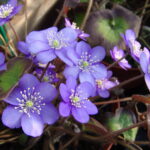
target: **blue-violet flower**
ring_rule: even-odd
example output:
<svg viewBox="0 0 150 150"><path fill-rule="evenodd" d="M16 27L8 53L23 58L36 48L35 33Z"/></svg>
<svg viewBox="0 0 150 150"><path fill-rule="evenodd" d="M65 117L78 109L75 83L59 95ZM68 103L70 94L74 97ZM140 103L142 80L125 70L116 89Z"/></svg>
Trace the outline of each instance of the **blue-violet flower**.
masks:
<svg viewBox="0 0 150 150"><path fill-rule="evenodd" d="M51 84L43 82L41 83L38 81L36 77L30 74L25 74L20 80L18 85L10 94L4 101L10 104L3 112L2 116L2 120L3 124L10 128L17 128L22 127L24 133L30 136L36 137L41 135L43 131L44 125L45 124L52 124L58 119L59 115L57 110L54 106L54 105L50 103L57 95L57 90Z"/></svg>
<svg viewBox="0 0 150 150"><path fill-rule="evenodd" d="M83 41L82 41L78 43L77 44L75 49L73 49L73 48L68 51L66 55L69 57L72 62L72 65L67 64L67 65L63 73L67 79L68 76L74 76L72 77L77 78L79 77L80 82L84 82L87 81L91 83L94 87L95 83L94 78L101 78L106 76L107 72L107 71L106 67L102 64L99 62L102 61L104 58L106 53L104 48L100 46L97 46L93 48L91 48L89 44L88 44Z"/></svg>
<svg viewBox="0 0 150 150"><path fill-rule="evenodd" d="M56 73L53 69L49 67L46 71L43 77L43 80L41 80L52 84L53 84L59 81L59 78L58 78ZM36 72L36 75L40 78L43 72L43 69L41 68L36 68L34 72L35 74Z"/></svg>
<svg viewBox="0 0 150 150"><path fill-rule="evenodd" d="M136 36L134 31L130 29L129 29L127 30L126 30L125 34L122 34L122 36L128 48L130 49L131 55L137 62L139 62L140 56L142 52L141 45L136 39Z"/></svg>
<svg viewBox="0 0 150 150"><path fill-rule="evenodd" d="M113 49L114 50L110 50L110 53L112 57L115 61L117 61L125 56L125 54L123 50L118 48L116 45ZM121 65L119 66L126 70L129 68L131 68L131 66L125 58L121 60L121 62L120 60L118 64Z"/></svg>
<svg viewBox="0 0 150 150"><path fill-rule="evenodd" d="M119 84L118 80L114 79L114 82L113 79L112 77L111 79L112 73L113 72L109 71L107 72L107 76L102 78L97 78L95 81L97 94L101 97L106 98L108 98L110 95L109 89Z"/></svg>
<svg viewBox="0 0 150 150"><path fill-rule="evenodd" d="M85 41L86 41L86 38L90 36L88 35L90 34L84 33L84 31L80 30L79 27L77 27L76 23L73 22L72 25L69 19L67 18L65 18L65 25L66 27L70 27L76 31L79 38Z"/></svg>
<svg viewBox="0 0 150 150"><path fill-rule="evenodd" d="M17 2L17 0L9 0L7 4L1 5L0 6L0 26L4 25L6 23L15 15L21 10L22 6L23 5L18 5Z"/></svg>
<svg viewBox="0 0 150 150"><path fill-rule="evenodd" d="M76 43L77 35L76 31L73 29L69 27L64 28L58 32L58 30L56 27L52 27L41 31L34 31L30 33L29 34L26 38L26 44L27 42L29 52L33 55L37 57L36 58L40 63L44 63L45 64L54 59L55 59L57 55L60 59L68 63L69 63L69 59L67 59L65 55L67 50L68 50L68 47L72 47Z"/></svg>
<svg viewBox="0 0 150 150"><path fill-rule="evenodd" d="M71 76L69 76L66 82L66 84L61 83L59 90L60 88L60 93L63 100L59 105L59 111L61 116L66 117L72 115L78 122L83 123L87 123L89 120L89 115L93 115L98 113L98 109L97 108L88 98L92 95L93 95L94 89L92 85L88 82L81 83L81 84L77 86L77 82L76 79Z"/></svg>

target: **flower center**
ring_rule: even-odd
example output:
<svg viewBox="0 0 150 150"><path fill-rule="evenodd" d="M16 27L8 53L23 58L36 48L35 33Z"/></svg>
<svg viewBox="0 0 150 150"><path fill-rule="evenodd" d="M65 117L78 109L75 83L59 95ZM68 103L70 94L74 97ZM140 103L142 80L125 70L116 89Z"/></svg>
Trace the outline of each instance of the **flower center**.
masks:
<svg viewBox="0 0 150 150"><path fill-rule="evenodd" d="M35 92L35 88L33 87L31 88L27 88L26 90L20 91L21 96L20 98L16 98L16 99L18 102L19 103L18 106L15 107L15 109L19 109L19 111L25 113L30 117L31 112L32 113L35 113L40 114L41 111L43 106L46 104L42 102L43 98L42 95L41 97L39 92Z"/></svg>
<svg viewBox="0 0 150 150"><path fill-rule="evenodd" d="M59 46L59 41L58 40L54 40L53 43L53 47L58 48Z"/></svg>
<svg viewBox="0 0 150 150"><path fill-rule="evenodd" d="M76 96L72 98L72 101L75 103L79 101L81 99L77 96Z"/></svg>
<svg viewBox="0 0 150 150"><path fill-rule="evenodd" d="M68 45L68 43L64 40L65 38L63 34L61 33L63 32L58 32L58 33L55 31L48 31L47 35L47 39L50 47L55 49L58 50L59 50L63 47L67 47Z"/></svg>
<svg viewBox="0 0 150 150"><path fill-rule="evenodd" d="M115 55L115 56L118 60L122 58L123 57L118 50Z"/></svg>
<svg viewBox="0 0 150 150"><path fill-rule="evenodd" d="M102 89L106 88L104 86L104 80L96 80L96 84L98 88Z"/></svg>
<svg viewBox="0 0 150 150"><path fill-rule="evenodd" d="M8 17L13 10L14 6L13 8L10 4L8 4L0 6L0 18L4 18Z"/></svg>
<svg viewBox="0 0 150 150"><path fill-rule="evenodd" d="M26 106L29 107L31 107L35 104L30 100L26 102Z"/></svg>
<svg viewBox="0 0 150 150"><path fill-rule="evenodd" d="M81 102L77 92L74 92L76 91L72 89L71 92L71 94L69 98L70 98L71 104L73 106L80 108L81 106Z"/></svg>
<svg viewBox="0 0 150 150"><path fill-rule="evenodd" d="M86 61L83 61L82 63L83 67L88 67L89 65L90 64Z"/></svg>

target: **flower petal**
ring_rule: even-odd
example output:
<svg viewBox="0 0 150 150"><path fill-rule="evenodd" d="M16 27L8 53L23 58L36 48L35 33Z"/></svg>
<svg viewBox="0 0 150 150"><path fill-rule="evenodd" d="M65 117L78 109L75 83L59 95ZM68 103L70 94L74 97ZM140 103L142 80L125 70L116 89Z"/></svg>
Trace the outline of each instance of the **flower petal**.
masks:
<svg viewBox="0 0 150 150"><path fill-rule="evenodd" d="M59 118L59 114L57 110L54 106L53 104L45 104L47 105L43 106L43 109L41 111L41 118L42 118L44 123L51 124L55 123L58 119Z"/></svg>
<svg viewBox="0 0 150 150"><path fill-rule="evenodd" d="M80 70L79 69L78 67L74 66L71 67L67 66L66 67L63 73L63 74L67 79L69 75L70 76L74 76L72 77L77 78Z"/></svg>
<svg viewBox="0 0 150 150"><path fill-rule="evenodd" d="M90 45L83 41L79 42L78 42L76 46L76 51L79 56L83 55L83 53L88 53L91 49Z"/></svg>
<svg viewBox="0 0 150 150"><path fill-rule="evenodd" d="M36 86L38 83L39 85L39 82L37 78L31 74L24 74L22 78L21 78L19 82L19 86L23 89L32 88Z"/></svg>
<svg viewBox="0 0 150 150"><path fill-rule="evenodd" d="M67 55L70 60L75 64L77 64L79 60L80 57L78 57L80 56L76 54L78 53L76 53L74 48L70 48L67 52Z"/></svg>
<svg viewBox="0 0 150 150"><path fill-rule="evenodd" d="M100 90L99 88L98 92L99 96L104 97L102 98L107 98L111 95L110 94L107 90Z"/></svg>
<svg viewBox="0 0 150 150"><path fill-rule="evenodd" d="M33 114L31 114L30 118L28 115L24 114L21 119L21 125L24 132L26 134L30 136L35 137L40 136L43 132L44 124L42 120L39 115Z"/></svg>
<svg viewBox="0 0 150 150"><path fill-rule="evenodd" d="M93 86L95 86L95 82L93 76L92 77L91 73L87 72L80 72L79 75L79 79L81 83L86 81L90 82Z"/></svg>
<svg viewBox="0 0 150 150"><path fill-rule="evenodd" d="M77 85L77 81L73 76L69 76L66 81L66 85L68 89L68 90L73 89L75 89Z"/></svg>
<svg viewBox="0 0 150 150"><path fill-rule="evenodd" d="M24 5L19 5L15 7L13 11L9 17L13 17L15 15L20 11L21 11L21 10L23 6Z"/></svg>
<svg viewBox="0 0 150 150"><path fill-rule="evenodd" d="M135 32L133 30L129 29L127 30L126 30L125 34L126 40L135 40L136 38Z"/></svg>
<svg viewBox="0 0 150 150"><path fill-rule="evenodd" d="M91 72L94 77L94 78L99 79L105 78L107 75L107 67L106 69L105 65L101 64L98 64L91 66L91 68L92 71Z"/></svg>
<svg viewBox="0 0 150 150"><path fill-rule="evenodd" d="M2 64L1 66L0 64L0 71L7 70L6 64Z"/></svg>
<svg viewBox="0 0 150 150"><path fill-rule="evenodd" d="M59 50L55 50L55 54L65 63L70 66L74 65L73 64L73 62L68 58L67 53L67 51L70 49L64 48L63 48Z"/></svg>
<svg viewBox="0 0 150 150"><path fill-rule="evenodd" d="M150 91L150 75L149 74L145 74L145 81L148 88Z"/></svg>
<svg viewBox="0 0 150 150"><path fill-rule="evenodd" d="M84 82L82 83L78 86L76 90L79 95L81 99L85 99L91 96L92 96L95 91L95 90L91 83L87 82Z"/></svg>
<svg viewBox="0 0 150 150"><path fill-rule="evenodd" d="M19 112L18 110L11 106L7 106L5 110L3 112L2 116L2 120L3 124L10 128L19 128L21 125L21 118L23 113Z"/></svg>
<svg viewBox="0 0 150 150"><path fill-rule="evenodd" d="M22 100L20 99L22 99L22 94L21 96L20 91L22 91L22 88L17 87L14 89L13 90L9 95L9 96L4 99L4 101L12 105L18 106L17 105L19 104L17 100L18 99Z"/></svg>
<svg viewBox="0 0 150 150"><path fill-rule="evenodd" d="M86 110L82 108L78 108L74 107L72 109L72 114L73 116L78 122L83 123L87 123L89 120L90 119L88 114Z"/></svg>
<svg viewBox="0 0 150 150"><path fill-rule="evenodd" d="M57 93L58 95L56 88L50 84L46 82L43 82L39 84L35 87L35 92L39 92L40 93L40 97L41 95L44 99L43 100L43 102L48 102L54 100L55 97L56 99Z"/></svg>
<svg viewBox="0 0 150 150"><path fill-rule="evenodd" d="M142 69L144 73L147 73L148 71L148 64L149 64L146 54L143 52L140 56L140 64Z"/></svg>
<svg viewBox="0 0 150 150"><path fill-rule="evenodd" d="M98 113L98 110L96 106L89 100L84 100L84 101L83 105L88 114L93 115Z"/></svg>
<svg viewBox="0 0 150 150"><path fill-rule="evenodd" d="M105 49L101 46L97 46L92 49L91 50L91 56L90 60L92 60L92 62L99 62L103 60L106 54L106 53Z"/></svg>
<svg viewBox="0 0 150 150"><path fill-rule="evenodd" d="M47 38L48 32L54 31L52 32L57 32L57 28L56 27L52 27L47 29L39 31L34 31L30 32L26 38L26 42L28 43L32 43L36 41L41 41L45 42L48 41Z"/></svg>
<svg viewBox="0 0 150 150"><path fill-rule="evenodd" d="M105 84L105 88L108 89L112 88L112 87L116 86L116 83L111 81L106 81Z"/></svg>
<svg viewBox="0 0 150 150"><path fill-rule="evenodd" d="M15 6L17 5L17 0L9 0L8 3L9 4L14 7Z"/></svg>
<svg viewBox="0 0 150 150"><path fill-rule="evenodd" d="M71 105L70 107L68 103L60 102L59 107L59 111L60 115L64 117L68 117L70 115L71 107Z"/></svg>
<svg viewBox="0 0 150 150"><path fill-rule="evenodd" d="M63 28L61 31L60 30L58 34L65 36L64 37L64 39L63 40L68 42L72 42L77 39L77 34L75 30L69 27L65 27L67 28Z"/></svg>
<svg viewBox="0 0 150 150"><path fill-rule="evenodd" d="M29 55L28 47L27 43L23 42L24 41L19 41L17 44L17 49L18 47L19 51L26 55Z"/></svg>
<svg viewBox="0 0 150 150"><path fill-rule="evenodd" d="M40 53L38 52L46 51L50 49L50 47L46 42L40 41L35 41L32 43L28 44L28 48L29 52L31 52L33 54Z"/></svg>
<svg viewBox="0 0 150 150"><path fill-rule="evenodd" d="M49 62L50 61L51 61L56 58L56 56L54 52L54 50L49 50L40 52L36 55L36 59L41 63L45 64Z"/></svg>
<svg viewBox="0 0 150 150"><path fill-rule="evenodd" d="M65 84L61 83L59 89L62 99L66 102L70 101L69 100L70 92Z"/></svg>

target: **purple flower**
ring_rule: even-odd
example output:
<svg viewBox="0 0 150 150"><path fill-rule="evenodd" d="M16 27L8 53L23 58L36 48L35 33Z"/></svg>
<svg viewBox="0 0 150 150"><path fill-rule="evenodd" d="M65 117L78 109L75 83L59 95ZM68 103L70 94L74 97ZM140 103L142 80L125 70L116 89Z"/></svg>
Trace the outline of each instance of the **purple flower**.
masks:
<svg viewBox="0 0 150 150"><path fill-rule="evenodd" d="M89 37L89 34L84 33L84 31L80 30L79 27L76 26L76 23L73 22L72 25L68 18L65 18L65 26L68 27L69 27L75 30L79 38L86 41L86 38Z"/></svg>
<svg viewBox="0 0 150 150"><path fill-rule="evenodd" d="M95 80L96 86L97 91L98 95L104 98L108 98L110 96L109 89L119 84L118 80L114 79L116 80L114 82L112 77L111 79L112 73L111 71L108 71L108 73L106 77L104 78L98 78Z"/></svg>
<svg viewBox="0 0 150 150"><path fill-rule="evenodd" d="M27 43L23 42L24 41L20 41L17 43L17 47L19 51L25 55L25 57L31 59L37 66L38 62L36 59L36 56L32 55L29 51Z"/></svg>
<svg viewBox="0 0 150 150"><path fill-rule="evenodd" d="M21 10L22 6L23 5L18 5L17 2L17 0L9 0L8 3L0 6L0 26L1 26L6 23L15 15Z"/></svg>
<svg viewBox="0 0 150 150"><path fill-rule="evenodd" d="M129 29L127 30L126 31L124 36L122 33L122 37L123 37L126 44L129 49L130 49L131 55L137 62L139 62L140 56L142 52L141 45L137 40L136 42L136 38L135 33L133 30Z"/></svg>
<svg viewBox="0 0 150 150"><path fill-rule="evenodd" d="M59 117L58 112L54 105L50 103L57 95L57 91L56 90L53 86L49 84L44 82L40 83L35 76L34 76L30 74L26 74L20 79L19 84L10 94L4 101L10 104L3 112L2 116L2 120L3 124L10 128L17 128L22 127L24 133L30 136L36 137L41 135L43 131L44 125L45 124L53 124L58 118Z"/></svg>
<svg viewBox="0 0 150 150"><path fill-rule="evenodd" d="M146 48L145 47L140 57L140 64L142 69L145 74L145 76L144 76L146 84L149 90L150 90L150 53L148 49Z"/></svg>
<svg viewBox="0 0 150 150"><path fill-rule="evenodd" d="M0 52L0 71L5 70L6 70L6 64L3 62L5 62L5 58L4 54Z"/></svg>
<svg viewBox="0 0 150 150"><path fill-rule="evenodd" d="M38 61L41 63L47 63L50 61L51 61L57 57L55 56L57 56L64 61L68 63L69 63L69 59L67 59L65 55L67 50L68 50L68 47L73 47L76 42L77 37L77 33L73 29L68 27L64 28L58 32L58 30L56 27L52 27L41 31L34 31L30 33L29 34L26 38L26 42L28 47L28 51L33 55L36 56L37 61Z"/></svg>
<svg viewBox="0 0 150 150"><path fill-rule="evenodd" d="M95 84L94 78L101 78L106 76L107 72L107 71L106 67L102 64L100 64L100 60L101 62L104 58L106 53L105 52L104 48L100 46L97 46L91 49L90 45L82 41L78 43L77 44L75 49L70 49L67 53L66 55L69 57L72 62L72 65L70 65L68 64L63 72L66 78L69 76L74 76L72 77L77 78L79 77L80 82L84 82L87 81L91 83L92 85L96 85Z"/></svg>
<svg viewBox="0 0 150 150"><path fill-rule="evenodd" d="M87 123L89 120L89 115L93 115L98 113L97 107L88 99L91 95L95 92L93 86L88 82L81 83L81 84L77 86L77 83L75 79L71 76L67 78L66 84L61 83L59 90L60 88L60 93L63 100L59 105L59 111L61 116L66 117L72 115L78 122L83 123Z"/></svg>
<svg viewBox="0 0 150 150"><path fill-rule="evenodd" d="M56 73L52 68L48 68L45 73L43 77L43 80L41 80L52 84L58 82L59 81L59 77L58 79ZM39 68L35 69L35 72L39 78L40 78L43 72L43 70L44 69Z"/></svg>
<svg viewBox="0 0 150 150"><path fill-rule="evenodd" d="M122 49L118 49L118 47L116 46L112 49L114 50L110 50L110 53L112 57L115 61L117 61L125 56L125 54L123 50ZM118 64L124 69L127 70L129 68L131 68L131 66L125 58L121 60L121 62L120 60Z"/></svg>

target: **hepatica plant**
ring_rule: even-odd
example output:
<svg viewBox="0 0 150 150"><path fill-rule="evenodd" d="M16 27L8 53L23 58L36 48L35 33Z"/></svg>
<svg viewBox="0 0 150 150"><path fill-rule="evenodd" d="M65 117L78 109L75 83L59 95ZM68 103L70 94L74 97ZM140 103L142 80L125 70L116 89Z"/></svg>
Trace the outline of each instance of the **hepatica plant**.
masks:
<svg viewBox="0 0 150 150"><path fill-rule="evenodd" d="M2 114L2 123L7 127L13 129L18 128L22 128L21 132L23 131L26 135L34 137L42 136L44 134L53 136L52 138L61 134L55 134L59 130L66 131L75 137L79 137L73 127L75 127L82 131L83 137L88 138L90 137L86 135L84 136L84 131L88 131L86 134L93 132L90 138L94 139L95 131L101 131L101 125L95 118L101 119L99 115L104 113L103 108L98 106L102 104L109 104L109 100L113 103L117 102L120 105L116 105L111 110L109 106L110 111L121 105L119 100L119 96L123 96L121 87L128 83L130 81L126 81L121 84L117 78L112 76L112 74L117 75L116 68L111 69L114 65L118 65L123 72L127 72L131 67L126 56L129 55L132 60L131 62L135 60L143 74L139 76L144 76L147 87L150 89L150 54L148 48L144 47L137 41L133 26L128 22L127 18L131 14L121 16L118 12L126 13L125 9L119 6L110 11L94 12L89 18L89 23L85 27L89 34L85 33L74 23L71 23L68 18L65 18L65 25L60 29L55 26L49 27L49 28L37 31L32 31L25 36L25 41L18 40L15 44L18 47L13 47L12 40L8 38L8 44L4 39L4 30L0 31L0 37L1 43L0 48L0 99L3 100L4 108ZM15 0L9 0L7 3L0 5L0 26L8 23L20 10L22 6ZM129 127L119 121L123 120L121 116L117 117L117 113L113 119L109 121L110 125L115 124L116 119L120 128ZM131 139L130 132L124 132L124 139ZM120 47L119 41L122 38L124 42L124 48ZM132 125L132 119L131 115L128 123ZM101 46L99 42L103 38L104 42ZM135 139L137 131L135 132L132 139ZM107 48L109 47L110 52L106 53ZM91 18L94 13L96 18ZM116 131L116 129L113 125L113 131ZM106 45L111 42L111 46ZM92 130L87 129L92 126ZM98 108L102 108L103 113L100 112L102 110ZM128 118L129 114L124 116ZM107 98L107 102L105 102L105 98ZM92 26L89 25L92 21ZM113 59L110 60L110 55ZM133 77L132 81L136 79ZM113 60L112 64L109 63Z"/></svg>

